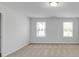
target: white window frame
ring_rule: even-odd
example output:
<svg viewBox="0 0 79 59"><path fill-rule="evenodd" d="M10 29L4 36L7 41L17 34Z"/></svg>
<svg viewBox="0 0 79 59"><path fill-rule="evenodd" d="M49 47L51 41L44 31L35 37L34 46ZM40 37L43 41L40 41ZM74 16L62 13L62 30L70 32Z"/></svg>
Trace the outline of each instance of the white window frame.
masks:
<svg viewBox="0 0 79 59"><path fill-rule="evenodd" d="M73 37L73 22L63 22L63 37Z"/></svg>
<svg viewBox="0 0 79 59"><path fill-rule="evenodd" d="M46 36L46 32L45 34L46 30L46 22L36 22L36 37L45 37Z"/></svg>

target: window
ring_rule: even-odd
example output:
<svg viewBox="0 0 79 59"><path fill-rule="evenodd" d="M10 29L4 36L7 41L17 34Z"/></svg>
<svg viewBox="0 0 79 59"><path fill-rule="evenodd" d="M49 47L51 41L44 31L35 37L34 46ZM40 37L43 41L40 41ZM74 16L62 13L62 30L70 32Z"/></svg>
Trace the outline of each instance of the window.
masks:
<svg viewBox="0 0 79 59"><path fill-rule="evenodd" d="M73 22L64 22L63 25L63 36L66 37L73 37Z"/></svg>
<svg viewBox="0 0 79 59"><path fill-rule="evenodd" d="M36 25L36 36L39 37L45 37L46 35L45 30L46 32L46 23L44 22L37 22Z"/></svg>

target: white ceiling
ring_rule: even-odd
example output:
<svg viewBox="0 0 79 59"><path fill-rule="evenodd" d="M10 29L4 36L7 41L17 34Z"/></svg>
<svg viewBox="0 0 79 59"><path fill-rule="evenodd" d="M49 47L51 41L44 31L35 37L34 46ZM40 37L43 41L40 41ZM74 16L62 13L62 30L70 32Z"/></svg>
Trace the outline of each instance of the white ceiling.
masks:
<svg viewBox="0 0 79 59"><path fill-rule="evenodd" d="M79 17L79 2L60 2L58 6L56 7L50 7L48 6L48 2L4 2L6 3L1 3L4 5L8 7L18 11L18 12L22 13L27 16L32 17L49 17L53 16L64 17Z"/></svg>

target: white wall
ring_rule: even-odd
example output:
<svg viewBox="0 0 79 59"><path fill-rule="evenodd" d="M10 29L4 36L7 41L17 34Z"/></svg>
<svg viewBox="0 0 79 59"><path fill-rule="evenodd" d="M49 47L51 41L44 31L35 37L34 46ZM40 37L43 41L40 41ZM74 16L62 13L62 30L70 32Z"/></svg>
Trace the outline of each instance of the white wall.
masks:
<svg viewBox="0 0 79 59"><path fill-rule="evenodd" d="M0 54L1 52L1 12L0 14Z"/></svg>
<svg viewBox="0 0 79 59"><path fill-rule="evenodd" d="M11 53L24 46L25 45L29 44L29 19L16 11L9 9L11 8L4 7L4 6L0 4L0 11L2 14L2 19L1 20L2 24L1 29L2 34L2 38L1 41L2 39L1 46L1 51L2 49L1 53L2 51L2 56L5 56Z"/></svg>
<svg viewBox="0 0 79 59"><path fill-rule="evenodd" d="M33 43L79 43L79 26L78 23L79 25L78 19L79 21L79 18L67 18L63 17L65 18L61 17L62 18L58 17L51 17L49 18L30 18L31 26L30 24L31 28L30 33L31 34L31 38L30 42ZM63 22L73 22L73 38L65 37L63 37ZM46 37L36 37L36 22L46 22Z"/></svg>

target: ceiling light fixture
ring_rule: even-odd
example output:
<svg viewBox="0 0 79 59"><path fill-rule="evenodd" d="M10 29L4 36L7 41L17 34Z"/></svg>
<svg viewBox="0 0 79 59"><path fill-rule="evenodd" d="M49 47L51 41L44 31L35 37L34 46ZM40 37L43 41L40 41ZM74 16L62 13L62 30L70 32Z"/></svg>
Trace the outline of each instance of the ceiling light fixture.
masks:
<svg viewBox="0 0 79 59"><path fill-rule="evenodd" d="M54 7L55 7L59 4L56 2L49 2L49 6Z"/></svg>

